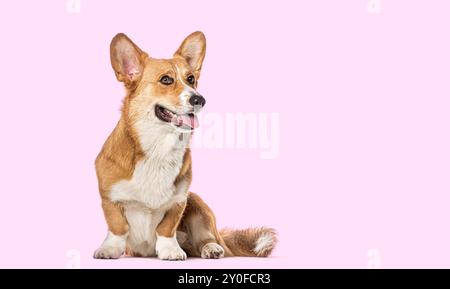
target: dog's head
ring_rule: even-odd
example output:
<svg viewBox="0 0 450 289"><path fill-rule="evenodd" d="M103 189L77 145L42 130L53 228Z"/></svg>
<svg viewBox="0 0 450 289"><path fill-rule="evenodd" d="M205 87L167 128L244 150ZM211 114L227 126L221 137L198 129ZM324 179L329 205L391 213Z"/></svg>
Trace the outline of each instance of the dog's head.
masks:
<svg viewBox="0 0 450 289"><path fill-rule="evenodd" d="M206 49L206 40L202 32L194 32L186 38L171 59L154 59L144 52L124 34L117 34L112 40L110 48L112 66L118 80L124 83L128 91L124 104L124 112L133 123L138 123L142 126L168 130L179 129L190 131L198 126L198 121L195 114L205 105L205 99L196 90Z"/></svg>

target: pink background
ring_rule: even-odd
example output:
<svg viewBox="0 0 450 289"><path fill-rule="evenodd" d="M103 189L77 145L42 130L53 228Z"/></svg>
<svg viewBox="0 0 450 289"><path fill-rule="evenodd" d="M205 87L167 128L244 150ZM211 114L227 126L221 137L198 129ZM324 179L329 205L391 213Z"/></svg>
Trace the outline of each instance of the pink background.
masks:
<svg viewBox="0 0 450 289"><path fill-rule="evenodd" d="M72 260L65 254L72 248L80 251L81 268L197 268L299 268L348 267L365 268L371 261L366 252L373 248L381 253L381 267L450 267L449 195L450 151L449 125L450 121L450 44L448 35L450 3L446 1L381 1L381 14L366 11L366 0L333 1L148 1L81 1L81 13L71 14L66 11L66 1L2 1L0 8L1 107L0 124L2 139L0 146L1 199L0 206L1 244L0 267L65 267ZM207 98L206 112L278 112L280 116L280 152L275 160L263 160L256 149L194 149L194 180L191 189L200 194L216 213L219 225L241 228L253 225L273 226L279 231L279 245L271 258L232 258L220 260L191 259L185 262L164 262L154 259L95 260L90 258L105 236L106 228L101 209L93 163L99 149L119 118L119 109L124 92L121 84L116 81L109 62L109 42L116 33L124 32L153 57L170 57L186 35L200 29L207 35L208 47L199 89Z"/></svg>

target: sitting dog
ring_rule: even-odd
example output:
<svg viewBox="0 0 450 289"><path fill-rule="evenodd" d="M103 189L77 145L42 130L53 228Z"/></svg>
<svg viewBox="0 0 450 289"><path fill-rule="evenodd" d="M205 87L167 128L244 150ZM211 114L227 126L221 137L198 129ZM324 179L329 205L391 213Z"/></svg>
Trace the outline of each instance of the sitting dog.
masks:
<svg viewBox="0 0 450 289"><path fill-rule="evenodd" d="M106 238L94 254L94 258L107 259L116 259L125 254L133 256L155 256L165 260L185 260L187 256L207 258L220 258L224 256L269 256L277 241L274 229L261 227L242 230L226 230L218 231L214 214L199 196L189 191L192 176L191 159L189 144L193 130L198 126L197 113L205 104L205 98L196 91L206 48L206 39L202 32L194 32L184 40L172 59L154 59L140 49L124 34L117 34L112 40L110 47L111 64L118 80L124 83L127 92L123 104L121 118L105 143L95 162L103 211L108 227L108 233Z"/></svg>

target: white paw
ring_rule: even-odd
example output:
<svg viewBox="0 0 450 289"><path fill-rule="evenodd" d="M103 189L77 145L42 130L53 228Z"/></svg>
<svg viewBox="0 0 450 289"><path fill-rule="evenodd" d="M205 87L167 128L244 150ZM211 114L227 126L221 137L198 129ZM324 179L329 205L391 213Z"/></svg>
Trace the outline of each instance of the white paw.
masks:
<svg viewBox="0 0 450 289"><path fill-rule="evenodd" d="M204 245L201 251L201 257L207 259L218 259L224 257L224 250L221 246L216 243L208 243Z"/></svg>
<svg viewBox="0 0 450 289"><path fill-rule="evenodd" d="M171 238L163 237L158 236L157 238L156 247L155 247L158 258L164 260L185 260L187 257L186 253L185 253L179 245L175 237Z"/></svg>
<svg viewBox="0 0 450 289"><path fill-rule="evenodd" d="M118 259L123 253L125 249L126 241L128 234L120 235L116 235L111 232L108 232L107 236L103 242L100 248L94 252L94 258L99 259Z"/></svg>
<svg viewBox="0 0 450 289"><path fill-rule="evenodd" d="M94 258L99 259L118 259L123 253L124 252L120 248L108 246L109 247L101 247L97 249L94 253Z"/></svg>
<svg viewBox="0 0 450 289"><path fill-rule="evenodd" d="M161 249L157 251L158 258L162 260L185 260L187 257L186 253L178 246L176 247L166 247Z"/></svg>

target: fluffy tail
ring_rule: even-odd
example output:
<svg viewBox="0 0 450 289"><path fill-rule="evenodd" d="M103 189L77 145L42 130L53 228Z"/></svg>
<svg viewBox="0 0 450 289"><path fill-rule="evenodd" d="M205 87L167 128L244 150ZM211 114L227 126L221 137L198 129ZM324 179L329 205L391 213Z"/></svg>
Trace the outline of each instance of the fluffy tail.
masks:
<svg viewBox="0 0 450 289"><path fill-rule="evenodd" d="M259 257L266 257L270 255L275 246L277 242L276 232L274 229L264 227L254 228L239 230L224 229L219 232L224 241L226 245L230 250L234 256Z"/></svg>

